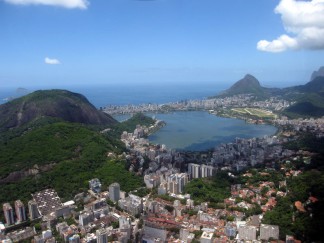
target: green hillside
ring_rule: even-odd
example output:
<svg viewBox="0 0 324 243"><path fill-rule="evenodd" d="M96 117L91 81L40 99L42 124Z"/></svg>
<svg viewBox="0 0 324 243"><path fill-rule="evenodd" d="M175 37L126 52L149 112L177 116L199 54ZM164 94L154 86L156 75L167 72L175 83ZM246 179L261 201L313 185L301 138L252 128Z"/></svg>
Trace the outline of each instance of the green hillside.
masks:
<svg viewBox="0 0 324 243"><path fill-rule="evenodd" d="M0 144L0 175L2 180L15 171L24 171L33 167L37 164L39 168L47 164L55 164L48 171L42 172L35 176L30 176L19 178L14 178L14 181L4 182L0 182L0 202L14 200L19 198L24 199L29 198L31 193L42 189L51 187L56 189L61 197L68 198L72 198L75 193L88 189L88 180L95 177L101 179L106 186L115 181L120 182L123 190L132 190L142 184L141 178L125 170L124 161L121 160L113 161L107 158L108 152L121 153L124 147L122 143L114 138L105 136L80 124L74 124L62 122L44 126L28 132L21 136Z"/></svg>
<svg viewBox="0 0 324 243"><path fill-rule="evenodd" d="M155 122L155 120L141 113L136 113L138 114L135 114L130 118L124 122L116 124L115 125L111 127L111 131L108 134L114 137L119 138L124 131L129 132L133 132L138 124L148 127L154 124Z"/></svg>
<svg viewBox="0 0 324 243"><path fill-rule="evenodd" d="M40 90L13 100L0 106L0 131L3 131L12 128L20 127L33 121L43 117L50 117L59 118L65 121L96 125L110 125L118 123L109 115L97 110L83 95L64 90Z"/></svg>
<svg viewBox="0 0 324 243"><path fill-rule="evenodd" d="M106 140L99 134L79 124L60 122L61 123L50 124L31 131L19 137L14 138L0 145L0 159L1 163L0 172L0 179L7 175L11 172L31 168L36 164L40 166L45 164L56 163L67 160L73 160L81 158L90 151L90 147L96 145L103 151L119 151L111 143ZM94 151L91 156L98 156Z"/></svg>
<svg viewBox="0 0 324 243"><path fill-rule="evenodd" d="M297 101L296 103L289 107L284 111L284 114L291 118L298 117L319 117L324 116L324 77L316 77L315 79L304 85L289 88L289 92L286 93L286 98Z"/></svg>

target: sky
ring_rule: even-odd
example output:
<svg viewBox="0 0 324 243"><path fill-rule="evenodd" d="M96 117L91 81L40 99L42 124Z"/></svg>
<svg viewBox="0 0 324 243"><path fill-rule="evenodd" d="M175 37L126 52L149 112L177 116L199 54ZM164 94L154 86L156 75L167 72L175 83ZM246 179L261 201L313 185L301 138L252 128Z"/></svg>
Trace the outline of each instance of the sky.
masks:
<svg viewBox="0 0 324 243"><path fill-rule="evenodd" d="M22 87L37 86L62 87L67 85L149 83L181 83L185 84L198 83L232 84L248 73L253 75L266 87L284 87L308 82L312 72L324 65L324 0L299 1L291 0L176 0L0 0L0 86L17 86Z"/></svg>

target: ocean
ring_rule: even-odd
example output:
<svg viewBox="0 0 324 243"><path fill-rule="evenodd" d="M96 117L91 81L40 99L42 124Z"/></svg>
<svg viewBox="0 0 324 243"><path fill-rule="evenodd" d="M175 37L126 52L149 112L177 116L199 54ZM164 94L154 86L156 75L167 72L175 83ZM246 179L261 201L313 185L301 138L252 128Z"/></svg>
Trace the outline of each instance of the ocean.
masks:
<svg viewBox="0 0 324 243"><path fill-rule="evenodd" d="M40 89L50 89L55 88L66 89L70 91L80 93L87 97L90 102L98 108L110 105L123 105L132 104L155 103L160 104L177 101L191 99L201 99L218 94L220 92L228 87L224 85L219 85L212 83L195 83L191 84L171 83L161 84L160 82L155 84L116 84L84 85L64 86L58 87L54 86L50 87L23 87L31 92ZM11 88L7 87L5 88L0 88L0 104L7 102L3 99L10 97L17 97L21 94L17 93L15 87Z"/></svg>

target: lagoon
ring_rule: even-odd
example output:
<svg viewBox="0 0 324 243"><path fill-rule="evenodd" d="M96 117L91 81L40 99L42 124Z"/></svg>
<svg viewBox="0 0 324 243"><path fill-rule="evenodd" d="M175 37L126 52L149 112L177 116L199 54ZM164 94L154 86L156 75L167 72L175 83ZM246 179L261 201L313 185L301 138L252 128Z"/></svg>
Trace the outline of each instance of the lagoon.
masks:
<svg viewBox="0 0 324 243"><path fill-rule="evenodd" d="M270 125L258 125L246 123L245 121L239 119L218 117L207 112L203 111L181 111L176 112L159 114L146 114L157 119L165 121L167 125L155 133L149 136L148 138L152 143L159 144L165 144L167 148L180 150L193 151L201 151L211 149L222 143L226 143L233 142L237 137L242 138L262 137L276 134L277 128Z"/></svg>

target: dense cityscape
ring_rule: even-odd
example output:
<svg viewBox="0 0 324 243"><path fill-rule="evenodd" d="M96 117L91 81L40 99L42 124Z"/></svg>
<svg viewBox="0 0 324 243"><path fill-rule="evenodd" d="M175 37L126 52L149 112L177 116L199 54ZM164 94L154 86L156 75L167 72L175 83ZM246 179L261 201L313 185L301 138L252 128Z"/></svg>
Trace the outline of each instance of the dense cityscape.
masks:
<svg viewBox="0 0 324 243"><path fill-rule="evenodd" d="M63 203L55 190L51 188L32 194L32 199L25 206L18 197L13 206L8 203L3 204L5 223L0 225L1 232L11 232L6 234L0 234L2 242L15 242L32 238L34 242L108 242L112 241L125 242L137 241L141 239L145 242L193 242L197 240L204 242L252 241L257 242L279 239L280 226L262 223L263 214L275 208L278 197L285 197L287 193L287 179L298 176L302 171L287 165L292 161L301 160L305 163L310 163L311 153L304 151L295 151L284 148L283 143L294 138L293 134L304 131L310 132L320 138L324 136L324 119L303 119L291 120L285 118L274 121L282 132L281 136L247 139L237 139L231 143L221 145L210 151L202 152L179 152L167 149L165 145L152 145L145 137L156 128L161 127L162 121L157 121L150 127L138 125L133 133L124 132L121 138L130 152L122 155L110 154L109 156L122 156L130 162L129 170L134 171L138 167L137 173L143 174L146 187L127 193L120 190L120 186L116 181L107 188L102 188L101 183L97 178L90 179L88 192L75 195L74 200ZM231 184L230 195L217 203L209 201L195 201L191 195L185 191L186 185L192 180L211 177L221 172L234 179L241 171L244 178L267 177L279 166L283 176L278 182L262 180L255 183ZM306 211L306 206L315 202L317 198L310 196L307 201L294 203L298 211ZM264 171L250 173L249 168L264 166ZM286 235L286 242L294 242L293 237ZM27 223L35 222L34 226L23 227ZM146 161L148 165L144 168Z"/></svg>
<svg viewBox="0 0 324 243"><path fill-rule="evenodd" d="M277 97L272 97L266 100L256 100L254 95L248 94L241 94L223 98L213 98L197 100L188 100L163 104L151 104L129 105L124 105L120 106L116 105L112 105L102 108L103 111L107 113L112 115L119 114L129 114L141 112L158 112L180 111L197 110L208 110L216 114L220 113L222 111L228 107L253 107L257 108L264 109L276 112L281 111L290 106L293 102L288 101Z"/></svg>

